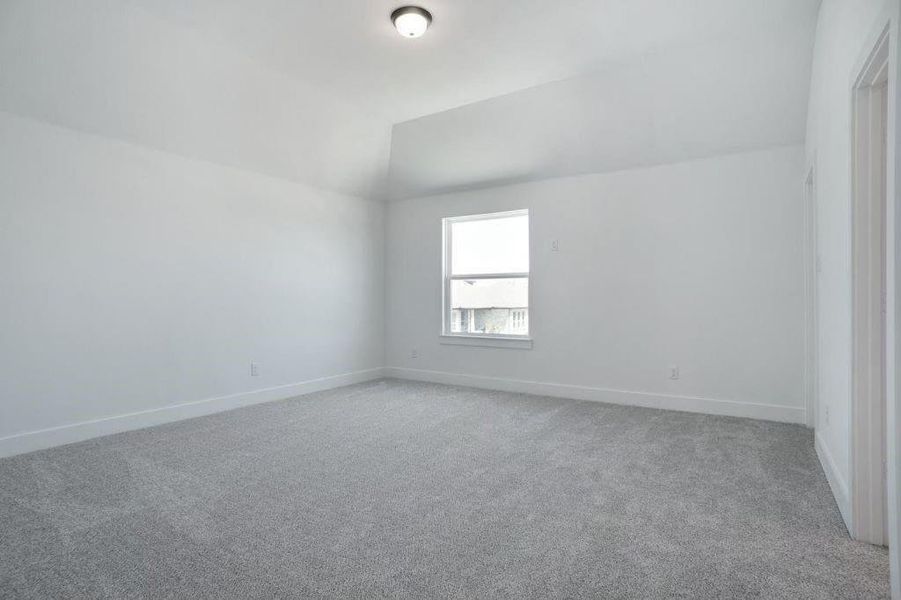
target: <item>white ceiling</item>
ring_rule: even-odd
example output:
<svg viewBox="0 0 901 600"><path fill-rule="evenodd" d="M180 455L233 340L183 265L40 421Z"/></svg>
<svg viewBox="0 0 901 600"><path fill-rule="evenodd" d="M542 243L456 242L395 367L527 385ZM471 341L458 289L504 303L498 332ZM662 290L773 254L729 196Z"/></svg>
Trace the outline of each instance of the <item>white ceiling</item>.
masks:
<svg viewBox="0 0 901 600"><path fill-rule="evenodd" d="M764 32L774 27L799 27L807 30L815 20L820 0L416 0L434 14L433 26L425 37L413 40L398 37L389 20L390 11L404 3L396 0L132 0L148 11L224 43L291 76L330 88L395 123L544 83L579 75L669 47Z"/></svg>
<svg viewBox="0 0 901 600"><path fill-rule="evenodd" d="M390 147L390 122L372 115L344 97L303 79L269 68L230 45L211 42L195 30L177 25L122 0L0 0L0 110L92 134L121 140L184 157L203 160L362 197L382 197Z"/></svg>
<svg viewBox="0 0 901 600"><path fill-rule="evenodd" d="M393 129L389 185L391 198L404 198L471 188L672 163L804 142L814 30L812 22L806 29L777 27L765 32L682 46L675 46L597 72L529 88L395 125Z"/></svg>
<svg viewBox="0 0 901 600"><path fill-rule="evenodd" d="M417 0L434 14L433 26L426 36L411 41L396 34L388 18L397 0L0 0L0 110L181 155L295 180L327 189L374 198L417 195L450 189L667 162L803 140L814 29L820 0Z"/></svg>

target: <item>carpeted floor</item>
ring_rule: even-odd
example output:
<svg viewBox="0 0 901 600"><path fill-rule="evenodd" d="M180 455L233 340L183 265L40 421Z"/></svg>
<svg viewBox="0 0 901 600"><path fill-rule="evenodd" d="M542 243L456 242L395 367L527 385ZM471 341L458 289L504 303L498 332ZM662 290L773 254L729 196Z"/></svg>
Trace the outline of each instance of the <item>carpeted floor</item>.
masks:
<svg viewBox="0 0 901 600"><path fill-rule="evenodd" d="M752 598L888 598L887 550L849 540L812 447L812 433L797 426L389 380L359 385L0 460L0 598Z"/></svg>

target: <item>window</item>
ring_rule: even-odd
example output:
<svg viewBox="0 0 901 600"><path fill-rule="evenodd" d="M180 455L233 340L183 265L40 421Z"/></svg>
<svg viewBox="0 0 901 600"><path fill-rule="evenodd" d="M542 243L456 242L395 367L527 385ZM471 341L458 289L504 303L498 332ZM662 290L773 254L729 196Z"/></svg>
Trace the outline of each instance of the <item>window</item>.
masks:
<svg viewBox="0 0 901 600"><path fill-rule="evenodd" d="M529 338L529 215L527 209L508 212L447 218L443 219L444 235L444 299L443 334L448 336L495 338Z"/></svg>

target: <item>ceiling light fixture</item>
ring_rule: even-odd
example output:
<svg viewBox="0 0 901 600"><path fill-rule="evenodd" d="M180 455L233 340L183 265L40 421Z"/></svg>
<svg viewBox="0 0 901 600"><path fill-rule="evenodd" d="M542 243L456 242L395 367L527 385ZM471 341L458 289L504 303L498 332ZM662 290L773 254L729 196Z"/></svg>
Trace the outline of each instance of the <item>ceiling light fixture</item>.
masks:
<svg viewBox="0 0 901 600"><path fill-rule="evenodd" d="M416 38L422 36L426 31L431 23L432 17L428 11L420 7L412 6L405 6L395 10L391 15L391 19L396 29L403 37L412 38Z"/></svg>

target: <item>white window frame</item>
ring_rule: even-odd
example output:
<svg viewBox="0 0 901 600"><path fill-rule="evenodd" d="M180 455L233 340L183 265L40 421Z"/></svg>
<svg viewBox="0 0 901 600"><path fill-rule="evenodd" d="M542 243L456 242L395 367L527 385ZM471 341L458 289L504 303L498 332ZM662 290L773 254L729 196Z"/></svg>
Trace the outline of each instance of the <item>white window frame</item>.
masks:
<svg viewBox="0 0 901 600"><path fill-rule="evenodd" d="M481 221L519 216L530 216L528 208L508 211L448 217L442 218L443 247L442 260L442 308L441 343L446 344L528 349L532 347L531 328L532 318L527 319L529 329L527 334L452 333L451 286L452 281L461 280L515 279L523 278L528 280L528 311L532 311L532 287L530 278L531 266L531 218L529 218L529 242L530 246L529 271L512 273L468 274L452 275L452 224L470 221Z"/></svg>

